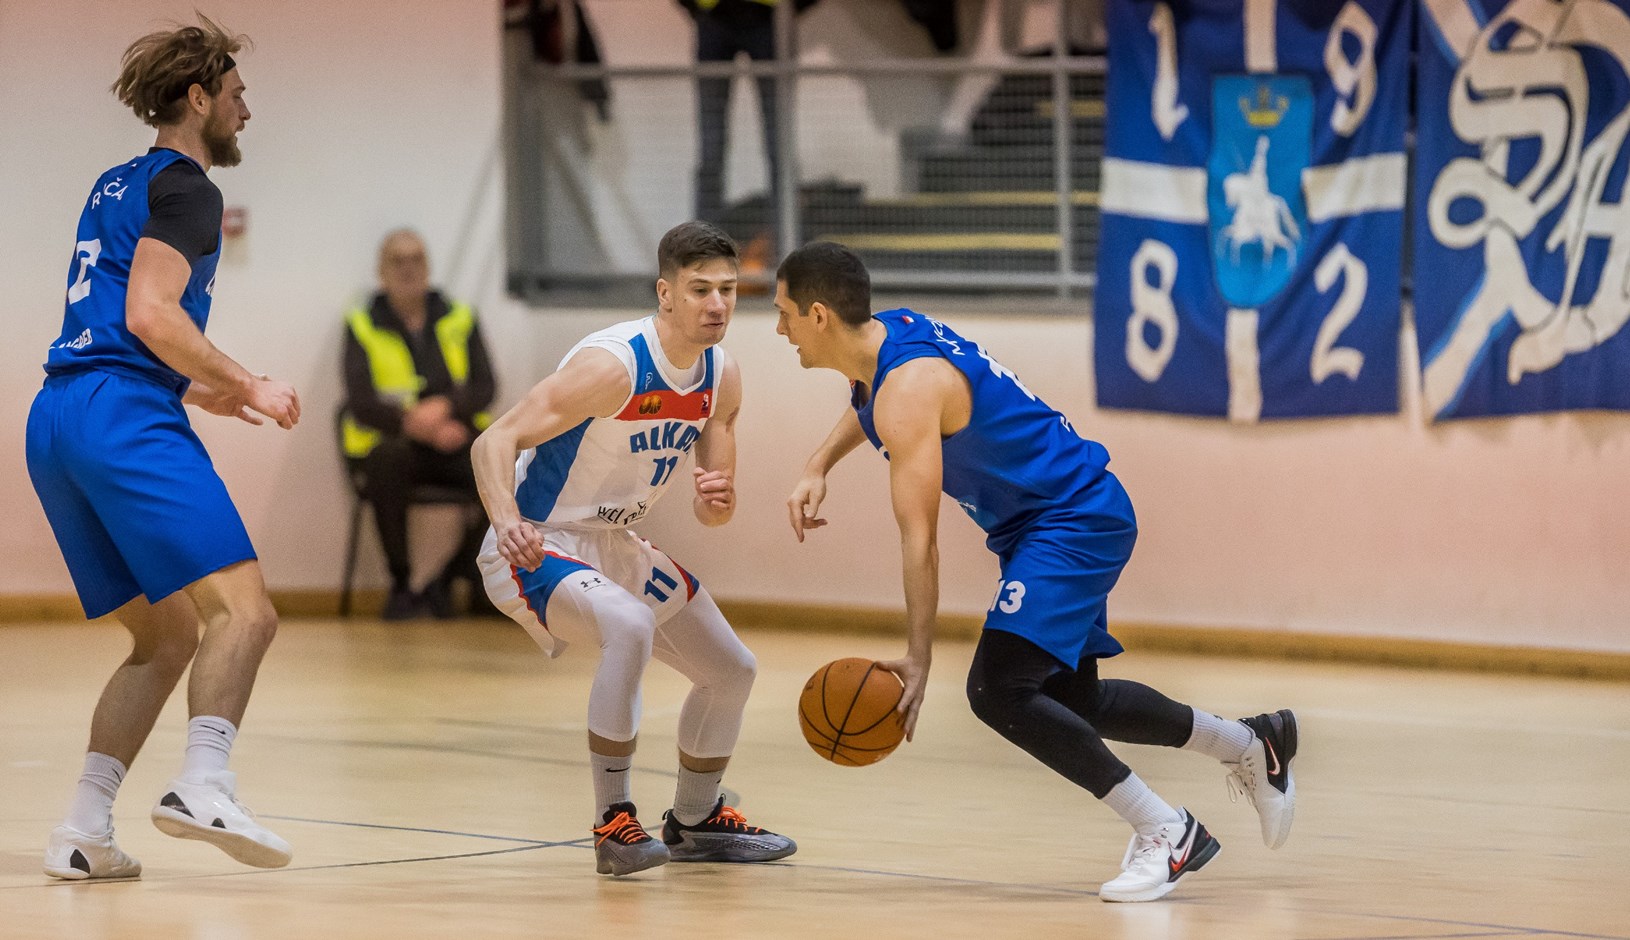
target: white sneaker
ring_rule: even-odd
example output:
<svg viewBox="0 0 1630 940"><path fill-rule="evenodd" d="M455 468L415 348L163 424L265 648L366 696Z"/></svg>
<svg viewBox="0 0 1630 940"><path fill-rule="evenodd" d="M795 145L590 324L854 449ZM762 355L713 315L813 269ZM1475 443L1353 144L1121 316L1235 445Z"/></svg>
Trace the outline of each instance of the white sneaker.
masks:
<svg viewBox="0 0 1630 940"><path fill-rule="evenodd" d="M1237 764L1224 763L1231 771L1227 779L1231 801L1246 795L1258 813L1264 843L1273 850L1281 847L1287 839L1293 822L1296 793L1295 782L1291 767L1297 752L1299 734L1296 718L1289 709L1239 720L1253 732L1254 739Z"/></svg>
<svg viewBox="0 0 1630 940"><path fill-rule="evenodd" d="M101 835L90 835L62 824L51 831L44 861L44 873L52 877L69 880L134 878L140 875L142 868L140 862L124 853L117 845L112 827Z"/></svg>
<svg viewBox="0 0 1630 940"><path fill-rule="evenodd" d="M1220 852L1220 843L1184 808L1181 821L1164 824L1149 834L1135 833L1123 858L1121 875L1101 886L1100 900L1114 902L1136 902L1157 900L1169 893L1181 877L1202 867Z"/></svg>
<svg viewBox="0 0 1630 940"><path fill-rule="evenodd" d="M168 790L152 810L151 819L159 830L173 837L204 841L213 844L241 863L260 868L280 868L292 860L292 850L287 842L254 821L254 816L235 796L235 774L227 770L206 775L200 783L178 778L171 782Z"/></svg>

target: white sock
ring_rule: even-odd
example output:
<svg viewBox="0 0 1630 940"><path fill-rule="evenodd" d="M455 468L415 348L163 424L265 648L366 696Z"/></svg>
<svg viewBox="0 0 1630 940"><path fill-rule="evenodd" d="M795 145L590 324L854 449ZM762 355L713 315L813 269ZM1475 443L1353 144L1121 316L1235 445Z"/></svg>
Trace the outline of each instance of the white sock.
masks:
<svg viewBox="0 0 1630 940"><path fill-rule="evenodd" d="M591 770L599 820L604 823L604 815L613 804L631 802L631 786L629 780L632 761L632 756L611 757L590 751Z"/></svg>
<svg viewBox="0 0 1630 940"><path fill-rule="evenodd" d="M1193 729L1190 739L1181 747L1210 756L1219 761L1227 763L1237 763L1255 738L1250 728L1241 722L1227 720L1196 708L1193 710Z"/></svg>
<svg viewBox="0 0 1630 940"><path fill-rule="evenodd" d="M127 772L125 765L113 757L95 752L88 752L72 803L63 824L88 835L100 835L111 828L111 811L118 790Z"/></svg>
<svg viewBox="0 0 1630 940"><path fill-rule="evenodd" d="M681 765L678 776L678 783L672 811L674 817L681 825L694 826L708 818L719 799L721 782L724 770L703 773L690 770Z"/></svg>
<svg viewBox="0 0 1630 940"><path fill-rule="evenodd" d="M208 774L226 770L237 729L234 724L223 718L212 716L201 716L190 719L188 726L188 740L181 777L190 781L200 781Z"/></svg>
<svg viewBox="0 0 1630 940"><path fill-rule="evenodd" d="M1182 820L1182 815L1152 791L1134 772L1103 797L1102 802L1114 811L1141 833L1148 833L1161 825Z"/></svg>

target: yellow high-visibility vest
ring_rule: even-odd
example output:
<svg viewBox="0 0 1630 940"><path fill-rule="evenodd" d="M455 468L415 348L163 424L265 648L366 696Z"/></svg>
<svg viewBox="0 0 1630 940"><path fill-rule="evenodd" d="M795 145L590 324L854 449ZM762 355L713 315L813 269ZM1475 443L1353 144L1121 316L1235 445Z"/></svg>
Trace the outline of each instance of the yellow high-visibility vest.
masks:
<svg viewBox="0 0 1630 940"><path fill-rule="evenodd" d="M367 355L373 387L383 396L398 401L404 408L416 404L425 380L416 373L410 349L404 337L397 331L378 327L367 309L357 308L346 315L348 326ZM469 374L469 337L475 325L474 311L465 303L454 302L447 314L435 322L435 334L450 375L456 385L464 386ZM348 413L342 419L342 444L345 454L352 458L365 458L383 439L381 431L359 424ZM481 412L474 416L473 423L478 430L486 428L492 420L489 412Z"/></svg>

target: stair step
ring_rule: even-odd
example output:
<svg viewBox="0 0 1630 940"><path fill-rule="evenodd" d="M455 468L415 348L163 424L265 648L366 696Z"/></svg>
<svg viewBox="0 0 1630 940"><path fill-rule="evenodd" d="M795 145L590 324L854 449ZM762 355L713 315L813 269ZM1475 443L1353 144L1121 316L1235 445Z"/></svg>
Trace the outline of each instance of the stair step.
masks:
<svg viewBox="0 0 1630 940"><path fill-rule="evenodd" d="M930 198L904 197L900 199L812 209L805 213L805 224L811 228L871 231L920 231L937 234L959 232L1057 232L1058 210L1047 193L1048 201L1004 205L997 203L940 203L931 197L939 195L954 196L962 194L929 194ZM1096 193L1083 192L1078 195L1073 216L1078 230L1097 226Z"/></svg>

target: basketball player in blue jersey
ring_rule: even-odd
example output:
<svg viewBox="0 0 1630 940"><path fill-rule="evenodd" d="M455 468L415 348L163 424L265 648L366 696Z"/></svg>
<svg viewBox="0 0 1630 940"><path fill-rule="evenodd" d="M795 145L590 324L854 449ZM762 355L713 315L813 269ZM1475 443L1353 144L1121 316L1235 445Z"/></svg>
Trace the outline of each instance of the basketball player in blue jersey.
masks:
<svg viewBox="0 0 1630 940"><path fill-rule="evenodd" d="M220 247L221 195L205 174L213 166L234 166L241 160L235 137L250 117L232 54L246 41L200 16L200 24L147 35L127 48L113 92L158 134L154 148L105 172L94 184L83 207L68 275L63 331L48 353L45 385L36 397L27 424L26 464L88 618L113 614L132 635L135 647L104 689L93 717L86 763L67 817L51 834L43 866L49 876L66 879L137 877L142 867L115 843L110 813L117 789L190 661L188 741L182 770L150 813L155 824L168 835L211 842L245 865L279 868L291 860L289 844L257 823L237 800L228 757L262 658L278 625L245 527L189 420L184 404L258 425L266 417L288 430L300 419L300 404L293 386L250 373L204 338Z"/></svg>
<svg viewBox="0 0 1630 940"><path fill-rule="evenodd" d="M1106 598L1132 551L1137 528L1128 496L1107 468L1108 454L1100 444L1079 437L1065 417L1045 404L981 347L940 322L903 308L872 315L869 276L859 257L840 245L816 242L792 252L778 269L778 329L798 350L802 366L835 369L852 382L851 406L812 457L787 503L798 541L826 521L818 517L831 467L866 440L888 458L893 508L900 528L908 625L907 654L883 665L905 684L900 709L912 738L929 670L938 599L937 518L941 491L953 498L987 534L987 546L1000 558L1001 576L968 676L967 693L975 714L1000 734L1107 805L1135 828L1119 876L1101 886L1105 901L1157 900L1218 853L1219 843L1187 811L1167 804L1105 746L1105 739L1192 749L1225 763L1233 786L1252 798L1268 846L1281 846L1291 826L1295 792L1290 768L1297 749L1297 723L1289 710L1229 722L1132 681L1099 678L1098 661L1123 651L1106 628Z"/></svg>
<svg viewBox="0 0 1630 940"><path fill-rule="evenodd" d="M735 305L739 260L734 241L712 225L692 221L668 231L658 246L657 314L594 333L569 350L559 368L477 438L472 454L478 488L492 525L480 558L489 597L554 657L571 641L596 646L601 652L588 703L588 745L596 808L594 830L597 872L621 876L673 861L759 862L783 858L797 850L793 840L751 825L721 796L720 783L736 742L757 665L708 594L685 569L632 531L694 453L693 511L705 526L723 525L735 512L735 424L742 396L739 368L720 346ZM638 821L629 779L640 716L640 684L653 656L693 681L678 721L678 787L658 841Z"/></svg>

